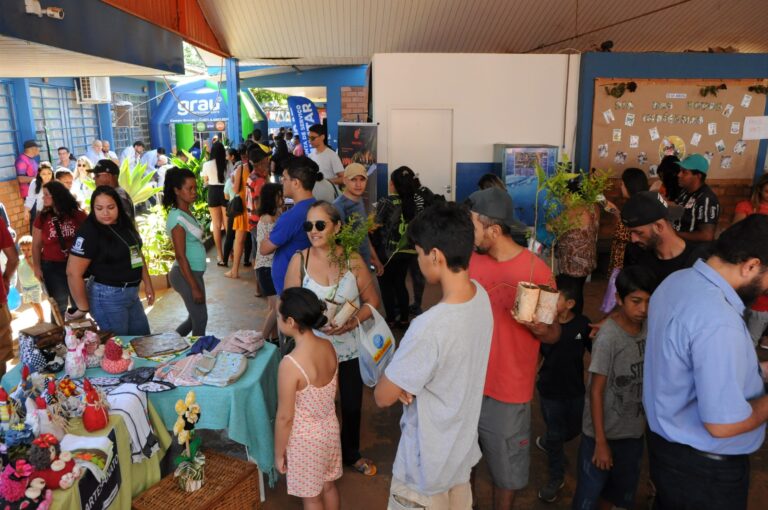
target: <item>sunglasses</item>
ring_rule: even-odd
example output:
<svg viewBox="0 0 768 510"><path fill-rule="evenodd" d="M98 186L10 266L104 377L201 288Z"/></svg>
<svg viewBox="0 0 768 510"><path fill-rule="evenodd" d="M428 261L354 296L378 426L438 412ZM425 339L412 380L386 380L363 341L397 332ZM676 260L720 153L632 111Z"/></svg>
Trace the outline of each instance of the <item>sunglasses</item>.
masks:
<svg viewBox="0 0 768 510"><path fill-rule="evenodd" d="M312 231L314 226L318 232L324 231L327 225L327 222L323 220L319 220L315 222L307 221L303 222L303 230L308 233Z"/></svg>

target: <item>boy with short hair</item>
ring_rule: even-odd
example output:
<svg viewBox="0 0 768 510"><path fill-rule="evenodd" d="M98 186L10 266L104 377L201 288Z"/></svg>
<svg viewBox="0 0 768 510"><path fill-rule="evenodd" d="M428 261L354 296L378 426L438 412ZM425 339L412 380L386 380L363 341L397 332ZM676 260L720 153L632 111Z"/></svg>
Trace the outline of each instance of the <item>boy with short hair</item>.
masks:
<svg viewBox="0 0 768 510"><path fill-rule="evenodd" d="M42 288L40 282L36 276L36 269L32 255L33 239L31 235L25 235L20 238L18 242L20 248L23 255L20 259L17 271L19 281L21 285L23 302L31 304L38 318L38 322L44 322L44 317L42 305Z"/></svg>
<svg viewBox="0 0 768 510"><path fill-rule="evenodd" d="M618 311L606 320L593 344L590 368L590 382L583 418L583 432L578 461L578 483L572 506L575 509L604 508L608 503L623 508L631 508L634 502L644 445L643 436L646 424L642 401L643 368L646 337L646 321L650 297L658 283L654 274L647 268L640 266L627 266L621 271L616 280Z"/></svg>
<svg viewBox="0 0 768 510"><path fill-rule="evenodd" d="M564 443L578 436L581 430L585 391L584 376L584 354L591 349L590 332L590 319L582 314L577 314L573 311L580 292L579 284L572 279L558 275L556 279L557 288L560 293L557 304L557 319L561 326L559 342L552 344L541 343L540 352L543 358L537 384L542 415L547 428L545 434L536 438L536 446L547 453L549 480L538 492L538 498L549 503L554 502L558 497L559 490L564 486L565 460Z"/></svg>
<svg viewBox="0 0 768 510"><path fill-rule="evenodd" d="M426 209L409 224L408 233L416 248L419 266L427 281L441 286L443 300L412 321L395 355L375 389L376 404L383 408L400 400L404 405L401 421L401 436L394 468L388 509L418 508L454 510L471 509L470 471L481 457L478 441L478 425L493 328L493 319L488 294L479 284L469 278L468 267L474 244L474 227L468 212L456 203L443 203Z"/></svg>

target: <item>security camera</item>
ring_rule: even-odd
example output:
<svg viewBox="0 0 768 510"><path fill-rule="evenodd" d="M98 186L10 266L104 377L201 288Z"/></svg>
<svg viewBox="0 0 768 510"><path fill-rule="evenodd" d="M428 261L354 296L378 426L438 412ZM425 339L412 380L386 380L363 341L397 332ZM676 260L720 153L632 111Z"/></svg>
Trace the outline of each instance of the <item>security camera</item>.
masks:
<svg viewBox="0 0 768 510"><path fill-rule="evenodd" d="M59 20L63 20L65 14L63 8L57 7L49 7L45 9L45 13L48 17Z"/></svg>

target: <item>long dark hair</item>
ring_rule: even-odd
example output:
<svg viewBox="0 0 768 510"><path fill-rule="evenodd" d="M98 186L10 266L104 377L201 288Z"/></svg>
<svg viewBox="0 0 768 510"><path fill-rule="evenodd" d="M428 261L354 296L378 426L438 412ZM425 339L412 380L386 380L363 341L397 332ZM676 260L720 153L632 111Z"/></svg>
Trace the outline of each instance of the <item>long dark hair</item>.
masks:
<svg viewBox="0 0 768 510"><path fill-rule="evenodd" d="M649 187L648 178L643 170L635 167L631 167L624 170L621 177L624 185L629 195L631 196L640 191L648 191Z"/></svg>
<svg viewBox="0 0 768 510"><path fill-rule="evenodd" d="M43 186L50 193L53 203L53 207L45 208L42 213L43 217L56 215L63 218L73 218L75 214L80 208L76 200L69 190L59 181L52 180Z"/></svg>
<svg viewBox="0 0 768 510"><path fill-rule="evenodd" d="M37 194L41 193L43 188L41 171L47 168L51 173L51 178L53 179L55 174L54 170L50 162L45 161L45 162L40 163L37 174L35 179Z"/></svg>
<svg viewBox="0 0 768 510"><path fill-rule="evenodd" d="M276 216L277 212L277 206L278 198L282 193L282 185L274 183L266 183L261 190L259 200L259 207L257 213L259 216L267 214L266 215Z"/></svg>
<svg viewBox="0 0 768 510"><path fill-rule="evenodd" d="M180 190L183 185L185 180L189 178L196 179L195 175L190 169L174 167L167 170L164 183L163 193L162 206L167 210L177 206L177 201L176 190Z"/></svg>
<svg viewBox="0 0 768 510"><path fill-rule="evenodd" d="M412 220L416 215L416 205L414 197L417 188L415 180L415 174L412 169L406 166L401 166L394 171L391 176L391 180L397 193L401 200L403 216L407 223Z"/></svg>
<svg viewBox="0 0 768 510"><path fill-rule="evenodd" d="M680 194L682 190L678 181L678 176L680 172L679 159L673 155L669 155L663 157L657 168L657 173L663 184L666 191L666 198L669 200L674 201Z"/></svg>
<svg viewBox="0 0 768 510"><path fill-rule="evenodd" d="M220 142L215 142L212 146L210 156L210 160L215 160L216 163L218 179L220 184L224 184L227 167L226 155L226 151L224 145Z"/></svg>
<svg viewBox="0 0 768 510"><path fill-rule="evenodd" d="M110 186L103 185L96 188L91 197L91 211L88 217L88 221L92 222L95 226L102 226L95 217L95 202L97 197L101 195L106 195L113 199L116 204L118 215L117 225L126 228L138 237L139 235L133 222L126 212L119 195L115 189Z"/></svg>

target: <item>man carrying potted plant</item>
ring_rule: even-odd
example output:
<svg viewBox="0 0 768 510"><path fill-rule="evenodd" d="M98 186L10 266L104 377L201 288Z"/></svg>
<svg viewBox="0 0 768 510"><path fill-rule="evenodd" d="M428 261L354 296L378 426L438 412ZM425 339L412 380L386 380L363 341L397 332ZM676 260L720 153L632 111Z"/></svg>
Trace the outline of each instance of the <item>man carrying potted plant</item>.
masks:
<svg viewBox="0 0 768 510"><path fill-rule="evenodd" d="M476 253L471 257L468 274L488 291L492 307L494 326L479 424L479 441L490 470L494 487L494 510L508 510L512 508L516 491L527 486L530 457L530 433L531 413L530 404L532 400L540 343L556 343L560 336L560 325L556 320L550 325L542 323L517 321L511 313L514 307L518 282L527 282L542 285L553 285L554 279L548 266L529 250L519 245L512 239L510 225L516 225L512 198L504 191L496 187L474 192L469 198L471 214L475 229Z"/></svg>

